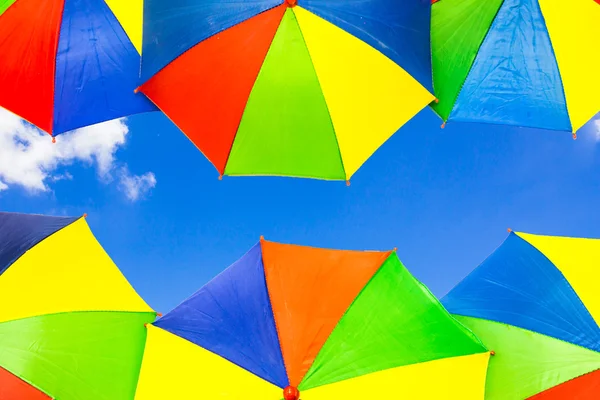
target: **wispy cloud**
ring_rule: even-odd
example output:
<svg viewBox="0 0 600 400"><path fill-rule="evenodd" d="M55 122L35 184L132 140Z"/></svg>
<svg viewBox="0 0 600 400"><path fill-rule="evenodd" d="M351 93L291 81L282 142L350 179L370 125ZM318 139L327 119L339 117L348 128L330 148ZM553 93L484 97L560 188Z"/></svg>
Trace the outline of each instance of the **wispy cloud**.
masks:
<svg viewBox="0 0 600 400"><path fill-rule="evenodd" d="M126 167L122 167L119 173L119 184L121 189L129 200L134 201L144 197L156 184L156 179L154 173L148 172L142 175L132 175Z"/></svg>
<svg viewBox="0 0 600 400"><path fill-rule="evenodd" d="M61 180L72 180L73 176L64 169L78 162L82 162L96 169L98 178L105 183L112 182L116 177L128 200L139 199L141 194L155 186L156 180L153 173L149 172L139 176L121 173L124 170L128 171L127 165L116 160L116 151L125 144L129 130L124 119L110 121L63 134L57 138L57 143L53 144L49 136L35 127L25 122L15 115L0 108L0 190L6 190L14 186L24 187L29 193L34 194L51 190L51 183ZM134 199L128 190L129 182L138 178L142 183ZM147 184L150 174L152 185Z"/></svg>
<svg viewBox="0 0 600 400"><path fill-rule="evenodd" d="M598 119L593 120L592 125L594 130L596 142L600 142L600 117L596 118Z"/></svg>

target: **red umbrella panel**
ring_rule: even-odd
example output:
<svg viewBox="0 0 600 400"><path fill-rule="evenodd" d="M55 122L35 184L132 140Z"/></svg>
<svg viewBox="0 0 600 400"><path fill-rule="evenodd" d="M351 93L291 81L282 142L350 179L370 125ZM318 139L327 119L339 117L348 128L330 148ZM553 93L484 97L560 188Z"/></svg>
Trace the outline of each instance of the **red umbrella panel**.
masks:
<svg viewBox="0 0 600 400"><path fill-rule="evenodd" d="M33 386L32 386L4 369L0 367L0 400L50 400L51 398Z"/></svg>

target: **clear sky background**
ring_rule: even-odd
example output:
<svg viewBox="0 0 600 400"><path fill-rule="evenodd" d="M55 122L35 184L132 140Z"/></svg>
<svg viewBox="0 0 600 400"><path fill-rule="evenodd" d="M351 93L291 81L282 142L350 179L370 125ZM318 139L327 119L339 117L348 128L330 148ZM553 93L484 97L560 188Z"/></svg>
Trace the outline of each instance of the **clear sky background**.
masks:
<svg viewBox="0 0 600 400"><path fill-rule="evenodd" d="M0 210L63 215L88 214L88 222L96 236L136 289L158 311L165 313L246 252L263 235L270 240L323 247L384 250L397 247L399 256L410 271L438 296L442 296L506 239L506 229L553 235L600 237L600 115L584 128L576 142L566 133L485 125L451 124L441 131L439 119L427 108L387 142L353 177L352 184L288 178L225 177L221 182L211 164L165 117L157 113L130 117L125 123L116 121L58 137L57 144L4 111L0 111Z"/></svg>

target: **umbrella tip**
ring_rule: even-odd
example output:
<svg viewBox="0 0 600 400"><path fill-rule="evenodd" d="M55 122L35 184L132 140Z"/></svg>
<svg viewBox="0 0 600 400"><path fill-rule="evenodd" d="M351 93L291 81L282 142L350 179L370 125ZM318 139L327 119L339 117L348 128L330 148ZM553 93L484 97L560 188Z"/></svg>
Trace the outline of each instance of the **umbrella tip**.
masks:
<svg viewBox="0 0 600 400"><path fill-rule="evenodd" d="M157 317L161 317L164 315L162 313L158 312L156 313Z"/></svg>
<svg viewBox="0 0 600 400"><path fill-rule="evenodd" d="M512 230L509 226L509 228L507 228L507 232L510 233L512 232Z"/></svg>
<svg viewBox="0 0 600 400"><path fill-rule="evenodd" d="M286 3L288 7L295 7L297 4L297 0L285 0L285 4Z"/></svg>
<svg viewBox="0 0 600 400"><path fill-rule="evenodd" d="M86 213L84 213L83 216L83 218L87 218L88 214Z"/></svg>
<svg viewBox="0 0 600 400"><path fill-rule="evenodd" d="M260 236L260 241L264 241L265 240L263 235Z"/></svg>
<svg viewBox="0 0 600 400"><path fill-rule="evenodd" d="M139 87L134 89L134 93L137 94L139 91Z"/></svg>
<svg viewBox="0 0 600 400"><path fill-rule="evenodd" d="M394 247L393 250L395 252L397 252L398 248L396 247Z"/></svg>
<svg viewBox="0 0 600 400"><path fill-rule="evenodd" d="M56 138L54 135L52 138L52 143L56 143Z"/></svg>
<svg viewBox="0 0 600 400"><path fill-rule="evenodd" d="M446 125L446 122L443 122L441 126L441 129L444 129Z"/></svg>
<svg viewBox="0 0 600 400"><path fill-rule="evenodd" d="M439 99L437 98L435 98L434 101L437 105L439 103Z"/></svg>
<svg viewBox="0 0 600 400"><path fill-rule="evenodd" d="M346 186L350 186L351 182L350 184L350 180L346 180Z"/></svg>
<svg viewBox="0 0 600 400"><path fill-rule="evenodd" d="M573 140L577 140L577 135L574 131L572 134L572 136Z"/></svg>
<svg viewBox="0 0 600 400"><path fill-rule="evenodd" d="M283 392L283 396L285 400L299 400L300 393L298 389L297 388L292 386L289 386L285 388Z"/></svg>
<svg viewBox="0 0 600 400"><path fill-rule="evenodd" d="M223 176L221 175L219 175L218 180L220 180L220 182L223 178Z"/></svg>
<svg viewBox="0 0 600 400"><path fill-rule="evenodd" d="M148 323L144 323L144 327L147 328L149 324Z"/></svg>
<svg viewBox="0 0 600 400"><path fill-rule="evenodd" d="M495 356L496 352L495 354L495 351L491 350L493 351L490 351L490 355L492 356Z"/></svg>

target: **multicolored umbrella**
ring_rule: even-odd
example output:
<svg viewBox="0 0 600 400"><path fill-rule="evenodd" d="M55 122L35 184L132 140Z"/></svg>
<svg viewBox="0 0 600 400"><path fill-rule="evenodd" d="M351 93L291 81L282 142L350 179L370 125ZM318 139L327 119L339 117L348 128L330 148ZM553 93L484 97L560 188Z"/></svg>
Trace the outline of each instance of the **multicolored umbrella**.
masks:
<svg viewBox="0 0 600 400"><path fill-rule="evenodd" d="M433 105L434 110L446 121L478 122L510 125L576 132L600 110L600 75L597 71L600 60L598 41L600 34L600 7L595 0L572 0L566 1L544 0L434 0L432 11L432 42L434 85L439 103Z"/></svg>
<svg viewBox="0 0 600 400"><path fill-rule="evenodd" d="M174 122L214 165L221 175L277 175L347 181L359 168L393 133L434 99L431 93L430 5L428 0L377 0L355 1L329 0L247 0L240 2L212 0L145 0L144 30L141 90Z"/></svg>
<svg viewBox="0 0 600 400"><path fill-rule="evenodd" d="M532 235L521 233L511 233L504 243L474 271L441 301L455 317L474 332L488 347L498 353L490 360L485 399L518 400L530 398L537 400L598 400L600 392L600 298L598 291L600 280L600 240Z"/></svg>
<svg viewBox="0 0 600 400"><path fill-rule="evenodd" d="M148 338L137 392L136 400L163 399L211 399L280 400L283 388L286 400L308 400L398 398L425 399L459 398L463 400L483 399L485 376L489 353L477 338L449 315L430 292L407 271L394 252L365 252L322 249L282 244L262 240L248 253L184 302L148 328Z"/></svg>
<svg viewBox="0 0 600 400"><path fill-rule="evenodd" d="M145 324L154 320L156 315L136 293L95 239L84 219L0 213L0 400L41 400L51 398L61 400L131 400L134 396L146 338Z"/></svg>
<svg viewBox="0 0 600 400"><path fill-rule="evenodd" d="M133 114L156 110L153 104L141 95L133 94L139 78L143 4L141 0L0 0L0 53L3 57L0 66L0 105L54 136L74 129Z"/></svg>

